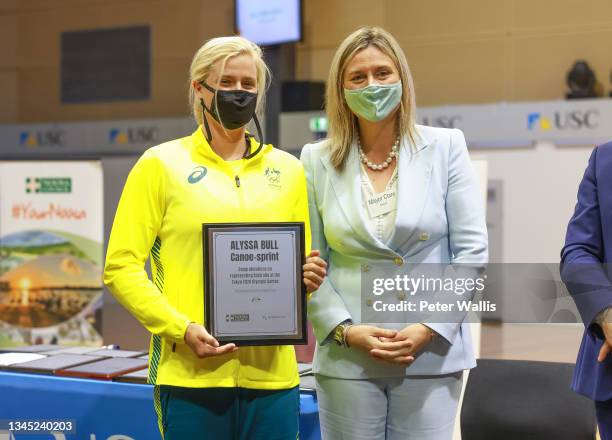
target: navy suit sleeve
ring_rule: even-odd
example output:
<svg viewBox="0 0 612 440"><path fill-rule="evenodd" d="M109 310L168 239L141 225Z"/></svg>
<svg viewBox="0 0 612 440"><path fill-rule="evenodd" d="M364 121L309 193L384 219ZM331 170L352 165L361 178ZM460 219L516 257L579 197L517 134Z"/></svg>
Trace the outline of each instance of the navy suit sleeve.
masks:
<svg viewBox="0 0 612 440"><path fill-rule="evenodd" d="M597 165L598 149L594 148L586 170L578 190L578 199L574 213L568 225L565 244L561 252L561 277L573 298L581 315L583 322L593 335L603 338L603 334L599 325L594 322L597 315L606 308L612 306L612 285L603 266L604 260L604 248L597 182Z"/></svg>

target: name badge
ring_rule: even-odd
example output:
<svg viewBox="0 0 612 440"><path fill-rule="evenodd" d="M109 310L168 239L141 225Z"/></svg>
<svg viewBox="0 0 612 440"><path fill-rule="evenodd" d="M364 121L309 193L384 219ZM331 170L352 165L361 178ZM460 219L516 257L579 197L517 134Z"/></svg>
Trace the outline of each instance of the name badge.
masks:
<svg viewBox="0 0 612 440"><path fill-rule="evenodd" d="M370 218L374 218L383 215L392 211L396 209L394 202L396 195L396 190L387 190L366 199L366 204L367 208Z"/></svg>

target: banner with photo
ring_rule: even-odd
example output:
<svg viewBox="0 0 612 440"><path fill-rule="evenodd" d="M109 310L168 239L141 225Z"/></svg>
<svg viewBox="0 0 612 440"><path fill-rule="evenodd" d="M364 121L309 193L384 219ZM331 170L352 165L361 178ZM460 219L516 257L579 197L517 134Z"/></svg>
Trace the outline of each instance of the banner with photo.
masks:
<svg viewBox="0 0 612 440"><path fill-rule="evenodd" d="M102 345L101 333L103 242L103 177L101 163L93 161L82 162L38 161L0 161L0 347L45 343L89 345Z"/></svg>

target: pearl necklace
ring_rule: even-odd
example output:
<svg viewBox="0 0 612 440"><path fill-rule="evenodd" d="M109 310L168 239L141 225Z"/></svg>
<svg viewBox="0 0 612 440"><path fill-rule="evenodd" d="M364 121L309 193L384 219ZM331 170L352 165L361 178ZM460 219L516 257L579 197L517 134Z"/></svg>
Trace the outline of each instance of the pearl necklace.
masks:
<svg viewBox="0 0 612 440"><path fill-rule="evenodd" d="M379 164L375 164L370 161L365 154L362 149L360 142L360 138L357 136L357 143L360 159L368 168L375 171L379 171L387 168L393 160L393 158L397 158L398 156L400 137L398 136L387 157L386 160Z"/></svg>

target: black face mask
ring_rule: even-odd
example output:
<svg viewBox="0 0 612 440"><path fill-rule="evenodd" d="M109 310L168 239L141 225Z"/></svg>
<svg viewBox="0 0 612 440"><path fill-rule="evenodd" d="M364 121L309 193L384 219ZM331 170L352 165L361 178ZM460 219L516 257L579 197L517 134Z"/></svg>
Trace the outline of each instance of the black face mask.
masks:
<svg viewBox="0 0 612 440"><path fill-rule="evenodd" d="M199 83L213 93L213 97L210 108L205 108L212 116L228 130L233 130L241 127L247 124L254 116L257 100L257 94L240 90L215 90L204 82Z"/></svg>
<svg viewBox="0 0 612 440"><path fill-rule="evenodd" d="M211 114L215 120L224 126L227 130L233 130L244 126L253 118L261 141L257 150L251 154L247 154L250 150L250 143L247 135L247 148L243 157L248 158L252 157L260 151L263 145L263 140L260 125L255 112L257 101L257 94L240 90L215 90L203 81L199 83L213 93L213 97L210 108L206 107L203 99L200 99L203 121L207 134L207 139L209 143L212 141L212 135L206 118L205 111Z"/></svg>

